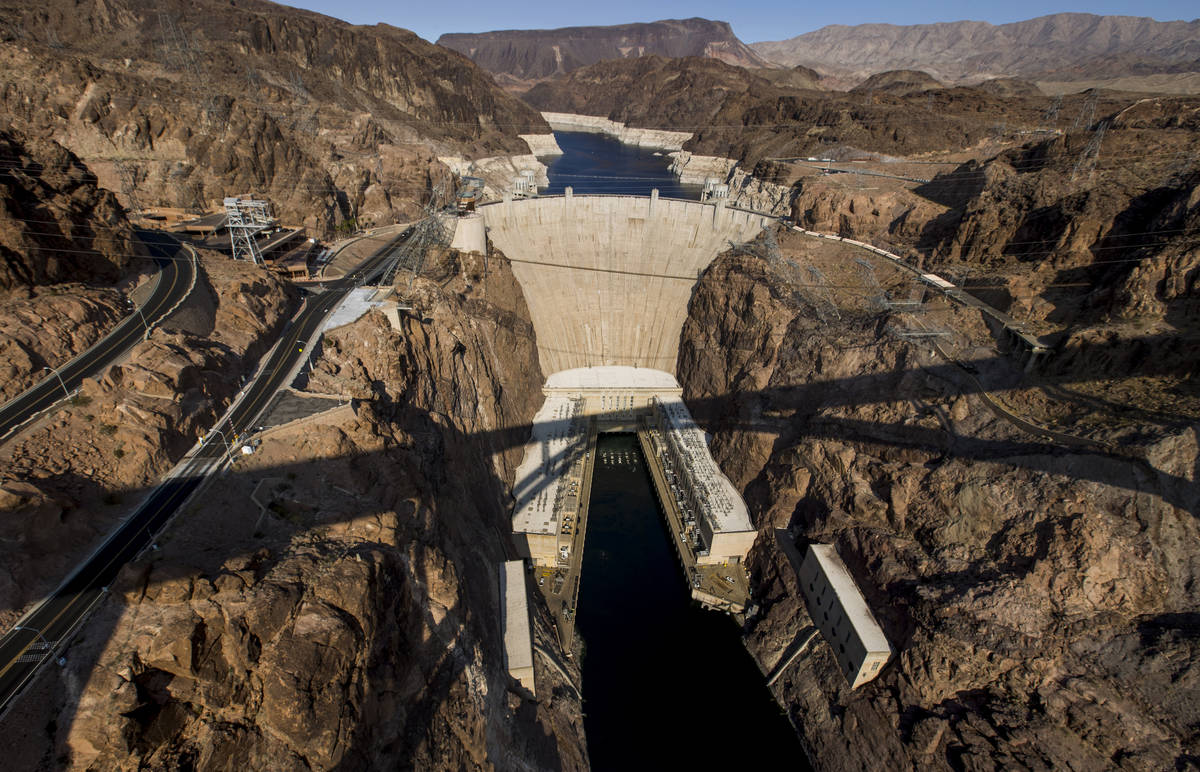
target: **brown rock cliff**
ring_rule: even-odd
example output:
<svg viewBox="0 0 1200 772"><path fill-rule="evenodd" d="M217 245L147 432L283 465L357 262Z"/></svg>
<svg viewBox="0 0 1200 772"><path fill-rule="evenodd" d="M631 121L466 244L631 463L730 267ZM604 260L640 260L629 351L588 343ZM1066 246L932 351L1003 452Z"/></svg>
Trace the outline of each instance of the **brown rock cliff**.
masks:
<svg viewBox="0 0 1200 772"><path fill-rule="evenodd" d="M991 768L1160 769L1186 765L1200 747L1194 696L1200 684L1200 652L1195 645L1196 539L1200 488L1196 479L1198 414L1182 427L1142 422L1140 439L1120 453L1062 445L1028 433L1004 417L1022 409L1025 391L990 393L1006 411L993 410L972 375L931 350L888 332L913 323L871 306L871 292L853 293L853 261L826 254L827 246L789 235L780 242L787 257L820 266L831 286L837 317L822 292L790 284L761 258L725 255L708 268L693 298L682 337L679 370L686 398L713 437L713 453L744 494L760 533L749 562L760 611L746 623L746 644L767 673L810 623L793 571L774 543L773 528L788 528L800 539L836 544L897 652L879 679L851 693L823 639L786 670L773 687L820 769L954 769ZM941 348L978 358L989 346L990 334L975 314L929 300L924 323L954 330ZM975 368L985 385L1012 379L1018 363L983 357ZM879 272L885 289L904 297L905 283Z"/></svg>

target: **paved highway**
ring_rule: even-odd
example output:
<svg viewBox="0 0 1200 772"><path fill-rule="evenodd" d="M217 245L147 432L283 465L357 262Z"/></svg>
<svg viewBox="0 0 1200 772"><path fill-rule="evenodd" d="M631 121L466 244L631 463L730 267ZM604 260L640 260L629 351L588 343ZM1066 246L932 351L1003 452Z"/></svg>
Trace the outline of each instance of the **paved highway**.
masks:
<svg viewBox="0 0 1200 772"><path fill-rule="evenodd" d="M389 257L401 246L406 234L400 235L342 279L325 284L327 291L309 298L305 306L284 331L280 341L241 398L200 445L101 546L63 584L22 619L20 623L0 639L0 716L42 663L52 658L60 643L65 642L103 595L121 568L147 545L210 473L224 466L227 448L238 434L244 433L307 353L307 344L330 313L353 288L376 280Z"/></svg>
<svg viewBox="0 0 1200 772"><path fill-rule="evenodd" d="M65 391L75 391L84 378L98 375L144 337L147 329L159 323L188 295L194 285L197 268L192 253L170 238L159 234L143 232L142 238L156 258L159 265L159 279L153 292L139 310L124 320L99 342L67 363L59 367L50 375L0 407L0 441L5 440L20 427L65 397Z"/></svg>

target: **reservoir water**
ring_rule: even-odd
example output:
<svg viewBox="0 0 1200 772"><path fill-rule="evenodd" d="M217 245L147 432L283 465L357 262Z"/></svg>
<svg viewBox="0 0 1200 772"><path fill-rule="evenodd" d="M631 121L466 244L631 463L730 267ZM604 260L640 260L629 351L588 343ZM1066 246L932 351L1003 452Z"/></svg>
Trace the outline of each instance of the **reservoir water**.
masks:
<svg viewBox="0 0 1200 772"><path fill-rule="evenodd" d="M794 731L765 686L765 680L742 645L736 621L724 614L705 610L692 601L634 434L600 436L590 504L577 621L585 649L582 661L585 725L592 768L599 771L652 769L709 770L756 769L768 765L789 770L809 768Z"/></svg>
<svg viewBox="0 0 1200 772"><path fill-rule="evenodd" d="M576 194L606 194L649 195L651 190L658 188L662 197L699 200L702 186L680 184L677 177L669 171L670 158L664 153L656 156L653 151L623 144L605 135L579 132L555 132L555 137L563 153L548 163L549 186L541 192L546 195L561 195L569 185Z"/></svg>

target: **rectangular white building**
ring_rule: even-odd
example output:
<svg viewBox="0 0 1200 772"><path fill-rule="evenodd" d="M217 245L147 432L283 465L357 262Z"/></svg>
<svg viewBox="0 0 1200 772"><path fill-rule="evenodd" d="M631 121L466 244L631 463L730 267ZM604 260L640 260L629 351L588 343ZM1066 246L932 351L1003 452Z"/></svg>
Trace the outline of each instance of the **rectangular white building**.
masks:
<svg viewBox="0 0 1200 772"><path fill-rule="evenodd" d="M526 446L524 458L516 472L513 494L515 498L512 526L516 545L522 555L531 558L538 566L553 567L560 561L560 547L571 544L571 538L563 533L561 517L569 502L573 512L578 503L564 487L564 477L572 464L583 451L587 440L587 423L580 414L579 400L561 396L550 396L534 417L531 438Z"/></svg>
<svg viewBox="0 0 1200 772"><path fill-rule="evenodd" d="M510 675L520 683L530 694L535 696L535 685L531 631L523 561L506 561L499 566L500 604L506 665Z"/></svg>
<svg viewBox="0 0 1200 772"><path fill-rule="evenodd" d="M799 578L811 618L831 648L838 664L852 689L875 678L891 656L892 650L883 632L871 612L863 595L833 546L826 544L810 544L800 567Z"/></svg>
<svg viewBox="0 0 1200 772"><path fill-rule="evenodd" d="M744 560L758 535L750 520L746 506L732 482L725 476L711 456L704 434L679 396L663 394L654 399L656 427L664 440L666 455L664 462L679 475L681 482L679 494L685 517L695 517L704 547L697 555L698 564L717 564Z"/></svg>

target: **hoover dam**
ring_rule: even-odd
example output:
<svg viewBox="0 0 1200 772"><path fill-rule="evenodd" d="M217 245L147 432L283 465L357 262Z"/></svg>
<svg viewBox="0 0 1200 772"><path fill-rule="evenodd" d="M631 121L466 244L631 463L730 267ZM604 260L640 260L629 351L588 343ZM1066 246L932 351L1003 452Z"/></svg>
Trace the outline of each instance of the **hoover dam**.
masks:
<svg viewBox="0 0 1200 772"><path fill-rule="evenodd" d="M741 620L750 594L744 562L757 534L741 496L710 455L705 433L691 418L676 376L681 334L698 278L729 244L751 240L774 221L768 216L728 207L723 199L709 203L660 197L657 188L644 195L575 195L569 186L561 196L503 200L459 219L455 245L465 251L485 251L488 241L507 257L527 303L543 373L545 401L536 415L513 486L512 529L514 546L537 576L537 584L554 618L559 643L570 652L579 629L589 648L583 685L588 733L602 746L618 747L633 714L639 723L684 731L688 722L680 706L710 701L714 690L739 703L741 713L730 736L757 731L765 745L789 756L798 754L791 728L782 720L736 637L736 627L699 607L727 612ZM625 704L639 668L655 669L665 659L689 663L683 673L638 697L636 708ZM723 661L722 676L696 682L693 668L714 655ZM706 643L695 661L679 655L698 637ZM639 644L636 631L653 631L658 645ZM503 610L522 629L520 604ZM525 662L528 650L509 651L509 663ZM695 748L678 757L699 764ZM523 674L510 663L513 678Z"/></svg>
<svg viewBox="0 0 1200 772"><path fill-rule="evenodd" d="M753 544L755 532L738 492L713 461L703 434L682 402L676 371L680 336L697 278L729 244L753 239L773 219L762 214L732 209L719 199L711 203L661 198L655 188L646 196L575 195L569 187L563 196L503 200L459 219L454 243L460 250L484 252L488 239L508 258L526 299L546 380L542 388L547 400L535 418L515 484L512 527L519 553L553 578L549 600L567 634L572 630L594 460L591 451L599 433L635 434L658 470L659 496L695 598L705 605L739 614L744 609L746 581L730 577L715 594L704 585L719 565L742 577L740 564Z"/></svg>
<svg viewBox="0 0 1200 772"><path fill-rule="evenodd" d="M574 196L569 190L565 196L504 201L481 207L481 221L494 245L510 259L527 301L537 337L540 361L547 376L563 370L601 366L651 368L674 374L680 335L691 293L698 276L729 243L751 240L772 220L769 216L728 208L721 199L713 203L661 199L655 190L648 196Z"/></svg>

